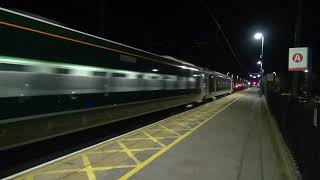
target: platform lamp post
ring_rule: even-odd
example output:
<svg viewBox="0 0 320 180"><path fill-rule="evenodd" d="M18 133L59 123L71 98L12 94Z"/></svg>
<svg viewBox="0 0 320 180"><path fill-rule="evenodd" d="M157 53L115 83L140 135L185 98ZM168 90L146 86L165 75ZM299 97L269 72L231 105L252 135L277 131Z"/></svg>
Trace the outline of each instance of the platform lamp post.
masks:
<svg viewBox="0 0 320 180"><path fill-rule="evenodd" d="M256 33L254 36L255 39L260 40L261 38L261 48L260 61L256 62L261 65L260 68L261 77L263 77L263 67L262 69L263 65L262 67L263 62L264 48L264 37L262 33Z"/></svg>

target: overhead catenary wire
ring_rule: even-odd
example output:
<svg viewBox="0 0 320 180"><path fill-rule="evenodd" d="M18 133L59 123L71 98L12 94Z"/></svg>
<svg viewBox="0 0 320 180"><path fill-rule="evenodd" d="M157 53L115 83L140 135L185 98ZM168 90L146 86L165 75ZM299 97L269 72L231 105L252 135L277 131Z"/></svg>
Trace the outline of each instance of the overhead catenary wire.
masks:
<svg viewBox="0 0 320 180"><path fill-rule="evenodd" d="M210 17L214 22L216 25L218 29L218 32L222 32L221 33L229 48L229 49L231 52L234 58L241 68L245 71L246 71L246 68L244 66L240 61L238 57L232 47L226 35L217 19L215 17L212 11L209 7L207 3L203 0L200 0L200 1Z"/></svg>

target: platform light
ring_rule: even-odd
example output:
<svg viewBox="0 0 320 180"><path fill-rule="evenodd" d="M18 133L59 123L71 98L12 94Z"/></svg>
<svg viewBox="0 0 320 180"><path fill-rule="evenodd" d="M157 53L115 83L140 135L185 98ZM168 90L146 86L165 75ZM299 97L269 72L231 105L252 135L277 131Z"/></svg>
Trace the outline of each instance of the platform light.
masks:
<svg viewBox="0 0 320 180"><path fill-rule="evenodd" d="M251 73L249 76L252 77Z"/></svg>
<svg viewBox="0 0 320 180"><path fill-rule="evenodd" d="M274 72L272 73L276 76L277 75L276 72Z"/></svg>
<svg viewBox="0 0 320 180"><path fill-rule="evenodd" d="M262 76L261 75L257 75L258 78Z"/></svg>
<svg viewBox="0 0 320 180"><path fill-rule="evenodd" d="M258 65L262 64L262 61L258 61L257 63Z"/></svg>
<svg viewBox="0 0 320 180"><path fill-rule="evenodd" d="M263 36L263 34L258 32L259 33L255 33L254 38L258 40L262 38Z"/></svg>
<svg viewBox="0 0 320 180"><path fill-rule="evenodd" d="M306 70L303 71L306 73L310 72L306 69Z"/></svg>
<svg viewBox="0 0 320 180"><path fill-rule="evenodd" d="M152 69L153 72L158 72L158 69Z"/></svg>

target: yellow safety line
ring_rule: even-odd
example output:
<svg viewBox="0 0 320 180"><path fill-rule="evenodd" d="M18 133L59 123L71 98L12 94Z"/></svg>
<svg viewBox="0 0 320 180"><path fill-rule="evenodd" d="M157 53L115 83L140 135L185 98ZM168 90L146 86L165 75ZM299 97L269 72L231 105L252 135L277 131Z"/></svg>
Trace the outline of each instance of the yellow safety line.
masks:
<svg viewBox="0 0 320 180"><path fill-rule="evenodd" d="M103 167L95 167L94 170L98 171L102 171L115 169L128 168L133 168L137 166L135 165L123 165L119 166L115 166Z"/></svg>
<svg viewBox="0 0 320 180"><path fill-rule="evenodd" d="M124 152L126 152L129 157L137 164L140 164L141 163L129 149L130 148L126 148L128 147L120 141L117 141L118 144L122 147Z"/></svg>
<svg viewBox="0 0 320 180"><path fill-rule="evenodd" d="M147 136L150 138L148 139L150 139L154 142L158 144L162 147L165 147L165 145L159 141L149 134L144 131L141 132L143 133Z"/></svg>
<svg viewBox="0 0 320 180"><path fill-rule="evenodd" d="M179 136L182 136L180 134L164 126L160 125L157 125L168 131Z"/></svg>
<svg viewBox="0 0 320 180"><path fill-rule="evenodd" d="M244 95L241 95L241 96L237 98L215 113L215 114L208 118L200 124L188 132L184 134L178 138L170 144L165 147L156 153L154 154L149 158L140 164L136 166L136 167L120 178L118 179L121 180L125 180L129 178L135 174L147 165L157 158L170 149L185 138L191 134L207 122L225 109L236 101Z"/></svg>
<svg viewBox="0 0 320 180"><path fill-rule="evenodd" d="M85 168L82 170L86 171L87 175L89 180L96 180L96 179L93 168L92 169L91 163L87 155L88 154L81 154L82 160L84 164Z"/></svg>

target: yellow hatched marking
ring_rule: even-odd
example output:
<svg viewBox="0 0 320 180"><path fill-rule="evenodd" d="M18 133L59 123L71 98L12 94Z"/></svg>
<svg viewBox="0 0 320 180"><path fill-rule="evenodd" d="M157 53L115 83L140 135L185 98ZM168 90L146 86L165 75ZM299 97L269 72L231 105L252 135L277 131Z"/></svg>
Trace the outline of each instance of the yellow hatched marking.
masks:
<svg viewBox="0 0 320 180"><path fill-rule="evenodd" d="M118 144L122 147L124 152L128 154L127 155L137 164L140 164L141 163L135 156L127 147L127 146L120 141L117 141Z"/></svg>
<svg viewBox="0 0 320 180"><path fill-rule="evenodd" d="M151 138L127 138L125 139L120 140L123 141L134 141L143 140L147 140Z"/></svg>
<svg viewBox="0 0 320 180"><path fill-rule="evenodd" d="M211 116L204 121L200 124L188 132L184 134L165 147L156 153L154 154L149 158L140 164L138 165L133 169L119 179L120 180L126 180L131 177L147 165L164 153L170 149L174 146L192 133L203 125L218 114L218 113L222 111L239 99L239 98L243 96L240 96L228 104Z"/></svg>
<svg viewBox="0 0 320 180"><path fill-rule="evenodd" d="M33 180L34 178L35 177L31 174L29 175L27 175L26 180Z"/></svg>
<svg viewBox="0 0 320 180"><path fill-rule="evenodd" d="M180 134L164 126L160 125L159 126L168 131L178 136L182 136Z"/></svg>
<svg viewBox="0 0 320 180"><path fill-rule="evenodd" d="M114 153L121 152L125 152L124 148L123 150L114 150L98 151L90 152L87 154L94 154L109 153ZM139 149L130 149L131 152L148 151L149 150L159 150L162 148L141 148Z"/></svg>
<svg viewBox="0 0 320 180"><path fill-rule="evenodd" d="M117 166L103 167L95 167L94 170L97 171L102 171L114 169L130 168L133 168L137 166L135 165L120 165L122 166Z"/></svg>
<svg viewBox="0 0 320 180"><path fill-rule="evenodd" d="M153 132L159 131L163 131L163 129L148 129L145 131L155 131Z"/></svg>
<svg viewBox="0 0 320 180"><path fill-rule="evenodd" d="M96 180L96 179L93 168L92 169L91 163L87 155L88 154L81 154L81 157L85 167L83 170L86 171L87 175L89 180Z"/></svg>
<svg viewBox="0 0 320 180"><path fill-rule="evenodd" d="M31 180L39 174L51 174L68 173L85 172L90 180L94 180L96 179L94 171L99 171L116 169L123 168L134 168L120 178L122 179L126 179L130 177L152 161L158 157L190 134L216 115L241 97L243 95L232 98L226 98L226 100L218 103L219 104L211 104L204 108L200 107L184 112L183 115L176 115L154 124L154 125L131 132L124 136L111 141L106 142L106 144L102 144L91 149L72 156L66 159L72 159L81 156L85 167L81 169L77 168L73 169L64 169L49 171L36 171L25 173L24 178ZM103 166L101 167L92 167L87 154L110 153L117 153L120 152L125 153L138 165ZM139 147L132 149L122 142L127 141L134 141L136 140L149 140L161 146L163 148L139 148ZM135 152L147 151L149 150L154 150L155 152L146 160L142 162L135 156ZM167 145L165 145L158 140L172 138L173 141ZM181 125L176 127L183 129L175 129L168 126L170 124ZM166 137L156 137L157 134L161 136L161 132L167 132L162 136ZM136 136L131 136L137 133L141 133L142 137ZM112 143L117 145L119 149L114 149ZM195 127L187 126L195 123ZM98 151L99 149L106 147L107 149ZM177 132L183 130L188 132ZM110 145L110 148L107 148Z"/></svg>
<svg viewBox="0 0 320 180"><path fill-rule="evenodd" d="M59 170L43 171L35 174L35 176L42 175L58 174L67 173L71 173L69 174L76 172L88 172L84 169L62 169L64 170ZM93 168L92 169L93 171Z"/></svg>
<svg viewBox="0 0 320 180"><path fill-rule="evenodd" d="M123 139L120 141L130 141L145 140L152 140L149 138L127 138L129 139L125 138L127 139ZM171 138L176 138L179 136L168 136L164 137L152 137L158 140L166 139Z"/></svg>
<svg viewBox="0 0 320 180"><path fill-rule="evenodd" d="M148 139L150 139L154 142L158 144L162 147L165 147L165 145L149 134L147 132L143 131L141 132L143 133L147 136L150 138Z"/></svg>
<svg viewBox="0 0 320 180"><path fill-rule="evenodd" d="M171 128L169 129L177 133L176 131L188 131L192 129L186 129L180 128L182 129L173 128Z"/></svg>
<svg viewBox="0 0 320 180"><path fill-rule="evenodd" d="M183 123L177 122L175 121L176 124L183 126L187 128L189 129L187 130L191 130L192 128L188 126Z"/></svg>

